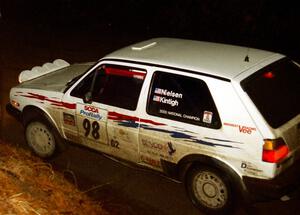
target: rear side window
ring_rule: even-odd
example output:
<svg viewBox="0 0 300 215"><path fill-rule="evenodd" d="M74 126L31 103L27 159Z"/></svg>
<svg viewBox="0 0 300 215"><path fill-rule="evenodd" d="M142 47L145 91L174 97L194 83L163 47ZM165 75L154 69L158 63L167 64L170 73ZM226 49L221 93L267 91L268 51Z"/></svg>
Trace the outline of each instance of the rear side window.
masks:
<svg viewBox="0 0 300 215"><path fill-rule="evenodd" d="M154 73L152 81L150 95L148 99L147 112L148 114L178 121L203 126L213 128L220 128L221 124L217 110L209 90L205 82L199 79L173 74L158 71Z"/></svg>
<svg viewBox="0 0 300 215"><path fill-rule="evenodd" d="M131 110L135 110L137 106L138 100L140 93L144 80L146 74L145 70L114 65L101 65L85 78L71 93L71 95L77 97L82 98L88 91L92 92L93 101L109 105Z"/></svg>
<svg viewBox="0 0 300 215"><path fill-rule="evenodd" d="M252 100L265 119L273 128L277 128L284 124L296 116L300 113L300 69L295 63L288 59L284 58L260 70L247 78L241 82L241 86L246 92Z"/></svg>

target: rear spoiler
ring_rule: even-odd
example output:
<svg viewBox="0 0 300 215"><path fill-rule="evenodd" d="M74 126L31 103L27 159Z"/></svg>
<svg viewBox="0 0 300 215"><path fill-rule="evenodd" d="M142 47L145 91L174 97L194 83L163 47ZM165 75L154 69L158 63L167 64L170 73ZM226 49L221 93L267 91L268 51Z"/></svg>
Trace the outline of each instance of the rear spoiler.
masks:
<svg viewBox="0 0 300 215"><path fill-rule="evenodd" d="M57 59L52 62L54 63L46 63L42 65L44 66L36 66L34 67L30 70L25 70L20 73L18 79L19 83L21 83L38 77L49 73L66 67L70 66L70 64L64 60L60 59Z"/></svg>

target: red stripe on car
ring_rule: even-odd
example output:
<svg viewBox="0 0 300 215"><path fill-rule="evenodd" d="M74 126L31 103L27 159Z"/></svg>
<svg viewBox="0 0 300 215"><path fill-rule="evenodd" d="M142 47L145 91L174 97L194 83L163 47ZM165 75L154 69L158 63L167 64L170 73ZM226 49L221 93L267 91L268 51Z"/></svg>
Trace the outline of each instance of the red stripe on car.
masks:
<svg viewBox="0 0 300 215"><path fill-rule="evenodd" d="M164 125L166 124L156 122L151 120L143 119L137 118L139 117L130 116L122 114L115 112L109 112L108 115L108 119L115 120L125 120L139 122L147 123L155 125Z"/></svg>

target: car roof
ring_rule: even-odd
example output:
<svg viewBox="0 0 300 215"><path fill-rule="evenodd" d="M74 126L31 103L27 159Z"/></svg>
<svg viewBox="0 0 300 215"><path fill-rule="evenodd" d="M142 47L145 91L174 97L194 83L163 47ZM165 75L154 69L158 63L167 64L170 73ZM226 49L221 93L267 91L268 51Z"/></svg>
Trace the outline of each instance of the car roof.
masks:
<svg viewBox="0 0 300 215"><path fill-rule="evenodd" d="M116 51L104 57L103 59L114 59L126 61L142 62L147 64L164 66L193 71L223 78L231 80L242 72L278 54L273 52L256 49L245 47L224 44L208 42L169 38L154 38L152 39L134 44ZM244 60L248 56L249 61Z"/></svg>

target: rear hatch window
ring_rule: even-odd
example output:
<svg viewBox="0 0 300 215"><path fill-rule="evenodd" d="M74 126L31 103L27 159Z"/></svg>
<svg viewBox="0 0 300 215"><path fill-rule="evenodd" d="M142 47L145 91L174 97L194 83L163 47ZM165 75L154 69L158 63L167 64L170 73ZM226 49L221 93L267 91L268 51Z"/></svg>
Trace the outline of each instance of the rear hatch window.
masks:
<svg viewBox="0 0 300 215"><path fill-rule="evenodd" d="M249 96L270 126L274 128L278 128L296 116L300 113L300 68L292 61L286 58L284 58L265 67L247 78L241 82L241 85L244 90Z"/></svg>

